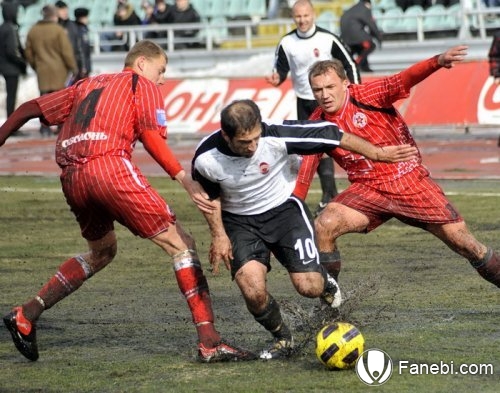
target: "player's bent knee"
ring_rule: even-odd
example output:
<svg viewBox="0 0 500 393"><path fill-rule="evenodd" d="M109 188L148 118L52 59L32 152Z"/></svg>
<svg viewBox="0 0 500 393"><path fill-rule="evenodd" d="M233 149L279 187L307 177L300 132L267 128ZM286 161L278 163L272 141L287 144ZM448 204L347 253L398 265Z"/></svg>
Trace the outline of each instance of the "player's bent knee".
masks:
<svg viewBox="0 0 500 393"><path fill-rule="evenodd" d="M322 214L317 217L315 221L315 228L318 235L334 233L336 232L338 227L339 221L334 214L329 211L325 209Z"/></svg>

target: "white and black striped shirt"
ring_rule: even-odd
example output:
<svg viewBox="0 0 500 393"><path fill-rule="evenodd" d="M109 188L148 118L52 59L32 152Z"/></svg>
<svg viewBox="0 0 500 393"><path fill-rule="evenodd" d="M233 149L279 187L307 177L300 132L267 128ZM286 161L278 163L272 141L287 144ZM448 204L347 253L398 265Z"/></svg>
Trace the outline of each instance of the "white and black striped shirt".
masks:
<svg viewBox="0 0 500 393"><path fill-rule="evenodd" d="M221 197L222 209L235 214L246 215L260 214L285 202L292 192L295 186L299 158L295 155L311 154L330 151L339 145L343 133L335 124L323 121L312 122L298 121L286 121L281 124L272 124L262 121L262 134L255 154L250 158L238 156L230 150L219 129L201 141L196 150L192 163L192 174L194 179L200 182L211 198Z"/></svg>
<svg viewBox="0 0 500 393"><path fill-rule="evenodd" d="M315 62L325 60L337 59L341 61L346 71L348 78L351 83L360 84L360 77L356 64L351 55L350 51L338 36L316 25L311 32L301 33L296 29L283 36L276 49L274 67L280 76L281 83L286 79L288 72L290 72L295 93L299 98L307 100L314 100L308 77L309 69Z"/></svg>

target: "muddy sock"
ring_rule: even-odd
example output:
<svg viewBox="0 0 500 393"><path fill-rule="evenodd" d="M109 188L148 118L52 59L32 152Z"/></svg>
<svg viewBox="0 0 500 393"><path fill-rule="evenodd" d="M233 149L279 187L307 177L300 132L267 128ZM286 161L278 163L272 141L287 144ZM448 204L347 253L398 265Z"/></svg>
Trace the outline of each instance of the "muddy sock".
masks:
<svg viewBox="0 0 500 393"><path fill-rule="evenodd" d="M174 270L178 285L187 302L192 315L193 322L196 328L199 340L203 344L208 347L213 347L215 343L219 342L221 338L214 326L214 318L208 284L200 263L195 251L191 250L187 250L174 256Z"/></svg>
<svg viewBox="0 0 500 393"><path fill-rule="evenodd" d="M281 314L279 305L271 295L268 295L268 303L262 313L257 315L253 314L256 321L259 323L275 337L275 338L280 339L282 338L291 339L291 334L288 328L284 322Z"/></svg>
<svg viewBox="0 0 500 393"><path fill-rule="evenodd" d="M500 256L496 253L489 247L484 258L478 261L470 261L471 264L484 279L492 283L500 288Z"/></svg>
<svg viewBox="0 0 500 393"><path fill-rule="evenodd" d="M77 256L66 261L60 266L58 271L44 286L39 292L37 296L23 305L23 312L26 318L32 321L37 320L43 311L50 308L58 302L77 290L85 281L93 275L92 270L88 264L81 256Z"/></svg>

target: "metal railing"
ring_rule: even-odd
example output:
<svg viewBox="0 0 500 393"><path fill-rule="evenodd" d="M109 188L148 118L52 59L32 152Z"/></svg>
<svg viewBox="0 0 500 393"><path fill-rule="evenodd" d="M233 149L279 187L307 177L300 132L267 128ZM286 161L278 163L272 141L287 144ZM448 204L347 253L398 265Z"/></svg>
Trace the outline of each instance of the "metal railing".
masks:
<svg viewBox="0 0 500 393"><path fill-rule="evenodd" d="M145 38L151 39L161 45L169 54L181 48L201 48L210 51L221 48L242 49L251 49L259 47L275 47L281 36L290 31L294 26L290 19L274 19L272 20L262 20L258 22L248 20L242 21L226 21L218 25L207 22L192 24L162 24L134 26L106 27L94 28L90 31L94 54L110 51L121 50L128 45ZM376 21L382 25L385 20L399 20L397 25L402 26L400 18L416 20L416 30L413 31L403 28L385 33L389 41L394 34L407 34L410 41L415 35L417 41L423 42L429 38L430 33L447 30L451 35L455 35L459 39L477 37L484 39L488 36L488 32L496 28L500 29L500 7L494 8L469 10L462 8L456 15L458 22L456 27L445 26L441 28L437 27L426 29L423 14L408 16L379 16ZM197 30L197 34L191 37L180 37L179 33L189 30ZM336 18L326 22L333 27L338 26L339 19ZM121 39L109 38L116 32L124 33ZM489 22L490 15L497 15L493 22ZM334 27L330 30L336 31Z"/></svg>

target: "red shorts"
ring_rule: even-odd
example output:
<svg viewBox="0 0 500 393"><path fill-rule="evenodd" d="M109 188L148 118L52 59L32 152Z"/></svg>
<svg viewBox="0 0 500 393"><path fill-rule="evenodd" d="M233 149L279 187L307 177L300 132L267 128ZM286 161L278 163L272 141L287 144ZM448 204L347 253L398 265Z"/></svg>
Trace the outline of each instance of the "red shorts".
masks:
<svg viewBox="0 0 500 393"><path fill-rule="evenodd" d="M144 238L150 238L168 229L169 225L175 224L176 217L162 197L153 189L137 167L125 158L114 156L95 159L85 164L66 167L61 174L62 187L66 200L80 225L82 236L86 239L91 241L100 239L114 228L114 221L119 222L130 230L134 234Z"/></svg>
<svg viewBox="0 0 500 393"><path fill-rule="evenodd" d="M444 224L464 221L461 216L446 197L440 187L431 179L427 176L422 177L418 171L413 171L397 181L406 181L409 185L405 190L394 193L384 191L359 183L352 184L344 191L336 196L332 201L345 205L366 215L370 221L365 231L370 232L391 218L395 218L410 225L423 228L428 224Z"/></svg>

